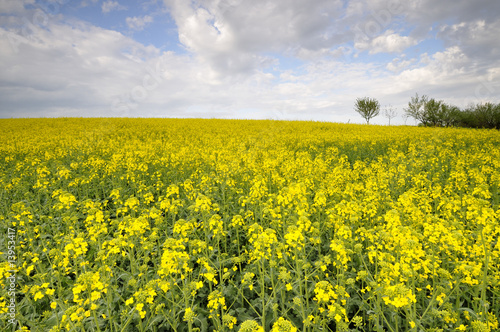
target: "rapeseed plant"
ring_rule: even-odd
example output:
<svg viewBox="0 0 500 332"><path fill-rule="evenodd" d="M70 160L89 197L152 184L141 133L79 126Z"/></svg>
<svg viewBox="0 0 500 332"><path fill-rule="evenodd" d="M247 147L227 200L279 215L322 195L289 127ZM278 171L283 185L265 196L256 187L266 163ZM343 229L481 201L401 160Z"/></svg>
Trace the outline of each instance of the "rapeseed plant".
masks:
<svg viewBox="0 0 500 332"><path fill-rule="evenodd" d="M494 331L499 329L500 305L500 137L499 131L443 128L387 127L305 122L170 119L0 119L0 228L5 236L0 240L4 261L0 263L0 315L7 317L12 296L16 303L16 329L58 331L240 331L244 332L285 331ZM8 261L15 261L16 291L9 293L12 268ZM1 320L0 329L8 330L7 320ZM112 130L104 130L103 123L111 124Z"/></svg>

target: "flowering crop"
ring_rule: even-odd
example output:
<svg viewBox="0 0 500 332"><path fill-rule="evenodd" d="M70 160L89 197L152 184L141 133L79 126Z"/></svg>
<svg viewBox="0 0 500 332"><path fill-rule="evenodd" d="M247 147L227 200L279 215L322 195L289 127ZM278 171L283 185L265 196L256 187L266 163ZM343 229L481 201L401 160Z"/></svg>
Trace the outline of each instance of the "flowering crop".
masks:
<svg viewBox="0 0 500 332"><path fill-rule="evenodd" d="M6 318L0 322L1 330L66 331L260 331L498 331L500 310L500 132L489 130L374 126L303 122L173 119L0 119L0 227L4 235L0 240L3 256L7 256L8 229L16 229L16 322L15 329ZM7 289L10 266L4 259L0 264L0 313L7 318L10 298Z"/></svg>

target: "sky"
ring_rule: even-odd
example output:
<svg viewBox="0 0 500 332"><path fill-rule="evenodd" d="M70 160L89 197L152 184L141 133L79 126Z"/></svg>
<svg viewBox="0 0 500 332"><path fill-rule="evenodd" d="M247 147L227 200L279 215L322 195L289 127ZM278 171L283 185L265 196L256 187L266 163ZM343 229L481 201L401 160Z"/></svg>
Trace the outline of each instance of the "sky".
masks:
<svg viewBox="0 0 500 332"><path fill-rule="evenodd" d="M303 120L361 123L365 121L354 110L355 99L365 97L376 98L381 106L381 114L370 122L376 124L389 124L384 110L394 110L393 124L414 124L414 120L405 118L404 109L416 92L463 108L482 102L500 103L500 1L496 0L246 0L149 0L145 1L107 0L0 0L0 118L39 117L159 117Z"/></svg>

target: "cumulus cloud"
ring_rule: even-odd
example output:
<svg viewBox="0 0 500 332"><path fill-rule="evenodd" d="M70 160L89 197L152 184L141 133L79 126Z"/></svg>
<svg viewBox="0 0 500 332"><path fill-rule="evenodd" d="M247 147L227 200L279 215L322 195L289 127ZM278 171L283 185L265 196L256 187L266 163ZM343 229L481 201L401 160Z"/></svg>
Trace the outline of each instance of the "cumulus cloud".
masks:
<svg viewBox="0 0 500 332"><path fill-rule="evenodd" d="M342 2L338 0L318 0L306 2L295 1L291 2L272 2L261 0L246 2L240 0L200 1L164 0L178 26L179 40L188 50L200 57L216 70L224 75L232 73L249 73L273 62L264 53L275 52L284 52L295 55L302 51L315 51L330 47L343 37L337 35L336 23L335 19L341 17Z"/></svg>
<svg viewBox="0 0 500 332"><path fill-rule="evenodd" d="M479 17L487 20L496 19L500 10L500 2L493 0L479 0L475 1L461 0L444 0L440 1L428 0L412 1L408 4L409 8L406 14L408 20L415 24L425 26L430 26L437 23L445 23L451 19L461 22L468 22L477 20Z"/></svg>
<svg viewBox="0 0 500 332"><path fill-rule="evenodd" d="M141 68L122 54L138 48L143 51L141 55L149 63L159 56L159 51L153 48L143 46L115 31L102 29L82 22L75 22L71 25L52 22L44 29L37 30L36 37L18 45L18 49L11 48L7 39L0 39L1 48L0 55L2 78L0 82L0 97L5 110L19 112L42 112L53 107L76 107L94 112L94 116L109 111L112 99L127 89L127 82L141 81Z"/></svg>
<svg viewBox="0 0 500 332"><path fill-rule="evenodd" d="M483 19L479 19L469 22L464 22L448 25L443 25L437 35L444 41L446 45L460 45L464 52L469 56L476 59L480 58L485 59L492 60L500 58L500 44L498 41L498 37L500 34L500 19L489 22Z"/></svg>
<svg viewBox="0 0 500 332"><path fill-rule="evenodd" d="M391 30L387 30L384 34L376 37L370 40L362 42L356 42L355 45L356 48L362 51L368 50L369 54L384 53L400 53L409 47L417 44L417 41L415 39L408 36L402 36L398 34Z"/></svg>
<svg viewBox="0 0 500 332"><path fill-rule="evenodd" d="M401 57L397 57L387 64L386 68L390 71L396 73L398 73L411 67L416 61L416 59L406 59L404 53Z"/></svg>
<svg viewBox="0 0 500 332"><path fill-rule="evenodd" d="M144 29L146 25L153 22L153 17L148 15L144 15L146 16L138 17L128 17L126 18L126 22L128 26L130 29L139 31Z"/></svg>
<svg viewBox="0 0 500 332"><path fill-rule="evenodd" d="M462 51L460 47L454 46L436 53L431 56L424 54L420 57L419 63L404 70L394 77L394 86L407 91L413 91L429 95L464 108L471 103L477 103L485 101L499 102L498 93L500 90L500 61L498 60L490 63L489 68L484 74L477 71L477 64Z"/></svg>
<svg viewBox="0 0 500 332"><path fill-rule="evenodd" d="M103 13L108 13L115 10L124 10L127 8L124 6L119 4L117 1L108 0L103 2L101 8Z"/></svg>

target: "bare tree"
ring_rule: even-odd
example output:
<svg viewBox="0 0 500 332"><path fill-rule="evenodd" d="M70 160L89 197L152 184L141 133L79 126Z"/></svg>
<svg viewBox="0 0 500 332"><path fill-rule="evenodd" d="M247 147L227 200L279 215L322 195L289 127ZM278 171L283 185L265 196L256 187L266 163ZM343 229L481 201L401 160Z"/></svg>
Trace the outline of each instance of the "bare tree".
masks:
<svg viewBox="0 0 500 332"><path fill-rule="evenodd" d="M389 105L384 108L384 116L388 118L389 122L389 127L391 124L391 119L396 117L397 116L397 112L395 108L392 107L392 105Z"/></svg>
<svg viewBox="0 0 500 332"><path fill-rule="evenodd" d="M403 118L405 127L407 125L407 121L410 116L409 114L405 112L405 114L404 112L402 116Z"/></svg>

